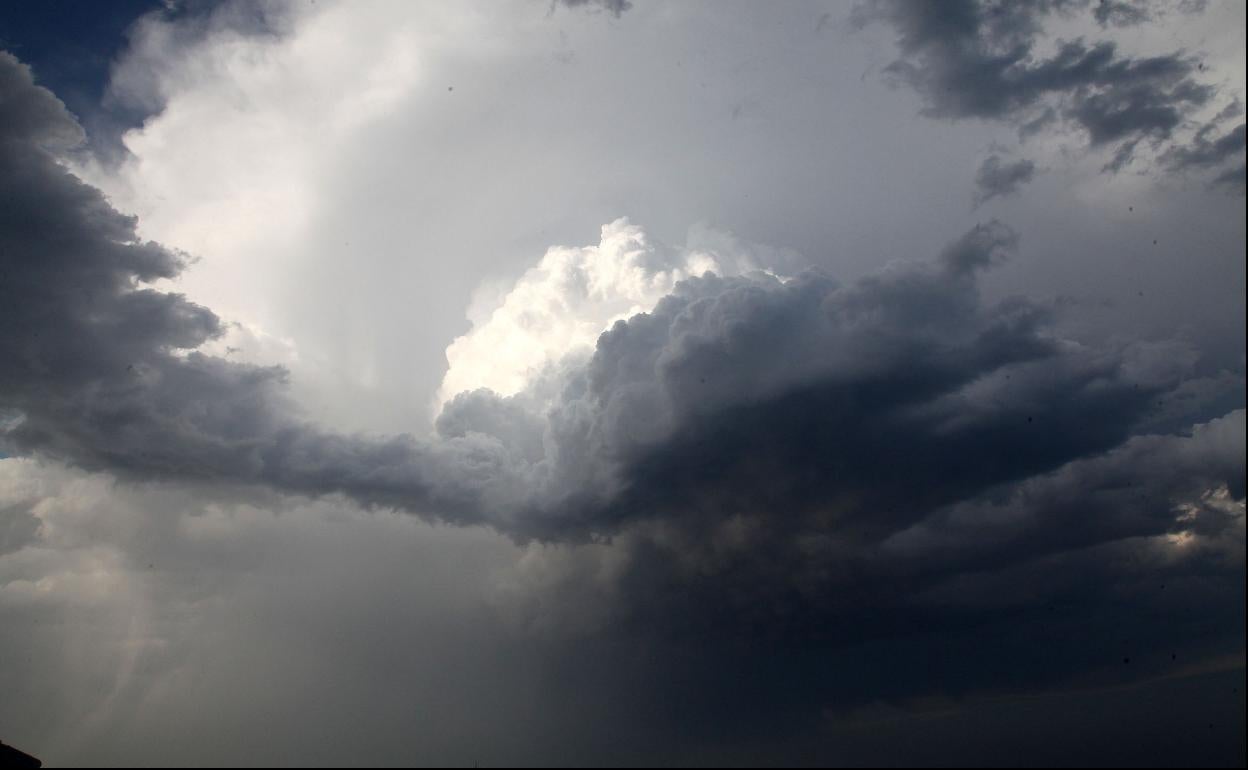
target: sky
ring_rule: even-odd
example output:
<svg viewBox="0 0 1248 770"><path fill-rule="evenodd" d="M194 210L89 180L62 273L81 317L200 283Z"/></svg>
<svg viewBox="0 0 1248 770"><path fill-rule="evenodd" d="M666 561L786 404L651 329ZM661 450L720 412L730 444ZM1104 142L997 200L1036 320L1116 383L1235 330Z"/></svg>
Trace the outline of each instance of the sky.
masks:
<svg viewBox="0 0 1248 770"><path fill-rule="evenodd" d="M792 3L527 0L508 2L8 2L0 13L0 739L49 765L1243 765L1245 761L1245 8L1234 2L1100 0Z"/></svg>

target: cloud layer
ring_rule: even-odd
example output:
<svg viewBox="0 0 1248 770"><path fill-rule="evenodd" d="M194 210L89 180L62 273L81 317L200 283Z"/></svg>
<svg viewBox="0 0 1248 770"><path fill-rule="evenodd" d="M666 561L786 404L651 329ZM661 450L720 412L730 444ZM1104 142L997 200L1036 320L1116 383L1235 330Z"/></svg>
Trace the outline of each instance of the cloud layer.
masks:
<svg viewBox="0 0 1248 770"><path fill-rule="evenodd" d="M877 703L1136 685L1178 675L1183 665L1242 667L1245 432L1241 373L1203 371L1202 352L1189 343L1081 339L1060 329L1061 302L990 295L987 275L1018 253L1020 234L994 219L860 277L838 280L825 269L795 271L725 237L671 247L624 218L604 225L597 245L552 248L493 303L483 299L471 330L451 343L432 436L344 434L310 420L290 395L287 372L208 354L228 325L212 311L166 289L192 258L139 237L135 221L66 169L65 152L83 137L73 116L11 56L0 54L0 326L3 451L54 462L11 461L47 488L0 498L0 553L32 558L76 498L123 499L100 514L125 518L128 504L148 511L137 529L156 529L163 506L230 534L247 505L222 516L203 500L314 498L298 505L384 508L504 534L523 552L500 579L494 607L521 643L485 653L508 683L534 670L551 676L550 706L606 743L617 719L657 745L735 735L778 735ZM974 4L939 20L917 6L880 5L874 11L902 32L902 59L890 70L920 91L932 116L989 118L1027 127L1054 115L1125 158L1139 142L1158 142L1161 161L1177 169L1219 169L1233 160L1243 132L1215 121L1189 145L1171 141L1190 111L1214 99L1185 56L1130 59L1108 44L1064 43L1053 56L1034 53L1040 7ZM1035 173L1030 161L1003 162L980 167L982 199L1011 193ZM60 481L57 462L100 473L85 482ZM0 600L38 594L36 582L12 580ZM162 482L203 499L164 506ZM351 571L335 543L319 561ZM437 655L473 666L443 639ZM144 483L114 492L109 477ZM1114 9L1103 24L1136 23ZM386 538L360 535L368 553ZM447 690L456 680L422 672ZM601 4L617 17L629 4Z"/></svg>
<svg viewBox="0 0 1248 770"><path fill-rule="evenodd" d="M1044 307L1018 298L988 306L980 300L975 277L1013 249L1017 236L998 222L977 227L944 249L936 263L900 264L845 287L819 272L786 279L767 274L724 276L715 256L649 246L643 232L621 221L607 227L598 248L552 251L510 294L485 325L451 346L446 392L463 390L445 405L435 438L339 436L306 423L284 396L282 370L231 363L194 350L221 333L222 323L211 311L141 284L178 274L179 255L134 238L134 221L114 212L99 194L60 168L46 146L75 132L73 120L11 58L6 61L7 104L31 104L30 119L5 140L8 190L6 326L25 331L8 339L5 405L18 415L7 437L14 447L137 476L168 475L260 483L311 494L343 492L366 504L395 506L459 523L488 523L521 538L608 535L623 521L776 507L848 531L887 532L940 505L1120 444L1155 401L1183 382L1185 366L1135 349L1089 350L1051 336ZM515 351L516 361L488 368L493 350ZM615 320L588 358L593 329Z"/></svg>
<svg viewBox="0 0 1248 770"><path fill-rule="evenodd" d="M1087 3L1024 3L966 0L936 8L917 3L883 1L858 6L858 24L882 21L895 28L901 57L886 67L886 73L917 91L924 100L924 113L932 117L956 119L974 118L1005 122L1017 126L1022 138L1058 123L1079 129L1091 147L1110 149L1109 170L1123 169L1132 161L1140 144L1165 149L1183 145L1179 132L1218 96L1216 88L1202 81L1203 62L1184 52L1138 58L1121 53L1113 41L1057 40L1053 54L1040 53L1045 22L1053 17L1081 13ZM1149 20L1147 8L1123 3L1097 3L1092 13L1101 25L1129 26Z"/></svg>

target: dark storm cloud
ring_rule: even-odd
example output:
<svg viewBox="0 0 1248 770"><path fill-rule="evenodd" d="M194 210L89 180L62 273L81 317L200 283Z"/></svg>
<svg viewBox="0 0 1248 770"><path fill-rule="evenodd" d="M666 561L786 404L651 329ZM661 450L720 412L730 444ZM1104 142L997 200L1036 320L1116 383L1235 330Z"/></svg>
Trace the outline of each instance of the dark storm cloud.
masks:
<svg viewBox="0 0 1248 770"><path fill-rule="evenodd" d="M503 398L484 391L461 395L448 406L439 425L445 436L493 435L516 456L541 457L533 471L540 490L509 525L541 538L562 539L656 527L667 536L683 531L682 545L722 541L735 526L749 534L752 560L774 556L779 564L795 564L791 555L758 541L760 536L796 549L824 540L862 544L878 543L938 510L1118 447L1138 428L1178 409L1169 419L1190 427L1196 406L1186 394L1204 392L1188 378L1195 354L1181 345L1133 345L1115 349L1089 349L1053 336L1051 309L1019 298L986 305L977 292L977 274L1003 259L1017 244L1016 233L995 222L976 227L944 249L933 264L899 264L847 287L818 272L785 282L769 276L690 279L649 313L620 322L602 336L589 365L566 372L562 395L540 421L525 412L524 397ZM1208 384L1201 405L1229 389ZM1242 404L1242 396L1232 395L1229 409Z"/></svg>
<svg viewBox="0 0 1248 770"><path fill-rule="evenodd" d="M74 120L19 62L0 56L0 358L7 447L129 477L251 483L309 495L334 493L459 524L484 524L521 540L539 538L561 544L533 561L548 578L517 598L517 613L546 613L552 627L588 628L592 643L558 659L561 675L612 684L628 698L632 718L663 723L655 730L712 735L735 729L765 730L871 700L1059 685L1112 664L1111 681L1168 671L1162 649L1207 656L1243 649L1244 414L1237 410L1176 435L1148 435L1159 414L1188 428L1204 403L1187 405L1196 353L1178 344L1084 345L1055 334L1052 306L1020 298L985 302L978 277L1013 252L1019 236L997 221L976 226L924 263L899 262L848 285L814 271L786 281L768 274L688 279L650 311L619 322L601 336L591 358L561 363L539 387L508 398L484 390L460 394L447 405L431 438L340 435L307 423L285 396L283 370L232 363L195 350L224 328L212 311L146 284L177 275L186 258L135 236L135 223L57 163L55 151L81 138ZM2 548L31 537L24 511L5 512ZM1126 635L1137 669L1121 669L1119 637Z"/></svg>
<svg viewBox="0 0 1248 770"><path fill-rule="evenodd" d="M998 155L994 154L985 159L976 173L975 183L976 185L975 202L977 206L993 198L1015 194L1022 186L1033 179L1035 172L1035 163L1024 158L1013 162L1006 162Z"/></svg>
<svg viewBox="0 0 1248 770"><path fill-rule="evenodd" d="M1136 350L1090 351L1064 344L1051 335L1047 308L1019 298L988 306L978 297L977 273L1003 259L1018 236L998 222L978 226L944 249L933 264L900 264L846 287L817 272L786 281L765 275L690 280L654 309L604 332L589 364L566 363L553 384L559 394L547 412L535 412L527 394L505 399L485 391L463 394L447 406L433 438L334 435L307 423L287 400L283 370L232 363L194 350L222 332L222 321L207 309L142 284L178 274L183 258L155 244L136 241L133 219L120 215L95 191L64 170L42 144L76 137L76 124L14 59L5 58L5 109L25 108L4 142L4 326L3 406L21 416L7 433L9 445L132 476L205 478L257 483L308 494L342 492L367 505L392 506L460 523L487 523L515 536L563 539L608 534L631 520L731 515L733 511L784 508L793 522L810 515L847 532L885 533L938 506L1122 442L1157 397L1179 386L1186 372L1169 362L1135 361Z"/></svg>
<svg viewBox="0 0 1248 770"><path fill-rule="evenodd" d="M904 2L877 2L857 8L858 23L885 21L897 31L901 57L886 68L889 74L915 89L925 101L924 114L949 119L977 118L1015 123L1023 136L1061 118L1084 132L1091 146L1114 148L1113 158L1106 168L1117 170L1131 161L1140 142L1167 144L1184 121L1213 97L1214 89L1195 80L1199 62L1181 52L1143 58L1120 55L1114 42L1058 41L1056 52L1047 57L1036 52L1046 15L1080 13L1085 3L1028 3L961 1L936 5ZM1107 20L1122 17L1121 9L1104 11ZM1095 12L1100 18L1102 5Z"/></svg>
<svg viewBox="0 0 1248 770"><path fill-rule="evenodd" d="M792 506L789 498L733 500L746 483L713 500L692 501L692 513L627 526L600 552L577 560L554 553L542 564L528 616L538 626L570 629L585 640L582 651L608 643L650 651L638 719L713 741L802 730L822 716L877 703L905 703L923 699L1114 686L1175 674L1194 661L1238 654L1243 646L1243 535L1244 413L1239 411L1195 428L1190 436L1142 436L1062 467L968 492L965 486L940 499L916 499L910 516L888 510L899 501L877 496L867 504L887 513L867 527ZM931 485L906 471L911 458L903 450L890 458L895 475L877 474L876 484ZM773 436L756 440L759 460L775 449ZM717 513L697 503L726 506Z"/></svg>
<svg viewBox="0 0 1248 770"><path fill-rule="evenodd" d="M654 730L653 743L783 740L843 719L872 704L890 704L909 712L968 706L985 696L1007 702L1020 691L1030 697L1119 687L1178 675L1194 663L1241 654L1243 642L1243 511L1225 510L1217 493L1202 502L1201 483L1218 483L1221 471L1242 477L1242 439L1223 447L1202 429L1195 440L1171 439L992 491L976 501L938 510L927 524L879 541L841 536L834 527L790 526L784 512L736 515L721 521L674 520L628 528L597 558L562 562L553 554L531 596L533 622L579 639L572 675L579 681L608 681L607 689L637 702L620 724ZM1164 533L1178 530L1169 496L1142 501L1150 493L1196 494L1192 526L1207 532L1178 547ZM1242 413L1208 430L1243 437ZM1206 710L1223 724L1236 717L1223 706ZM1200 466L1201 455L1216 459L1218 471ZM1171 717L1156 722L1160 730L1177 724ZM941 519L967 516L958 526ZM979 506L973 517L959 506Z"/></svg>

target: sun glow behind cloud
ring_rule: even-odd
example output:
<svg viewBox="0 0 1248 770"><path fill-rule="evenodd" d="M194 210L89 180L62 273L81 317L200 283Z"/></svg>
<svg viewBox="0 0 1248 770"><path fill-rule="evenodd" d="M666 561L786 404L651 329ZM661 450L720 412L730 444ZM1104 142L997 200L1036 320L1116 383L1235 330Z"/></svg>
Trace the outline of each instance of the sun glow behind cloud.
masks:
<svg viewBox="0 0 1248 770"><path fill-rule="evenodd" d="M437 395L437 410L458 393L485 387L504 397L518 394L567 356L587 360L600 336L616 322L652 310L659 300L671 293L679 281L708 274L732 277L763 266L750 264L750 255L724 254L670 247L656 243L641 228L622 218L604 226L598 246L552 248L516 282L496 306L470 332L451 343L446 352L449 367Z"/></svg>

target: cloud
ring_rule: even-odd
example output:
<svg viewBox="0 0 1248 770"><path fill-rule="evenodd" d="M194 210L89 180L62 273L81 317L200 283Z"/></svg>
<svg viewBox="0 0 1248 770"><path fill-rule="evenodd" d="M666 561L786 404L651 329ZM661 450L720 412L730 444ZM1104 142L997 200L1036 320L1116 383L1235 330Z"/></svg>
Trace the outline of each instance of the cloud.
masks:
<svg viewBox="0 0 1248 770"><path fill-rule="evenodd" d="M1211 122L1201 127L1190 145L1170 148L1161 158L1169 169L1179 172L1196 169L1213 168L1232 164L1234 158L1239 158L1242 169L1245 150L1245 124L1241 123L1219 136L1214 136L1217 129L1216 122ZM1215 184L1242 178L1243 174L1237 174L1235 168L1228 168L1215 179Z"/></svg>
<svg viewBox="0 0 1248 770"><path fill-rule="evenodd" d="M1245 164L1241 163L1237 168L1232 168L1218 175L1214 180L1215 185L1223 186L1230 190L1243 194L1245 187Z"/></svg>
<svg viewBox="0 0 1248 770"><path fill-rule="evenodd" d="M419 759L441 763L459 758L566 763L604 754L644 765L695 757L880 757L897 741L915 758L1005 755L1042 729L1045 744L1078 735L1082 754L1236 757L1235 710L1229 696L1242 674L1232 658L1208 658L1235 607L1234 580L1209 566L1237 544L1231 533L1172 546L1168 536L1096 550L1079 559L1040 560L1031 569L970 571L965 589L922 598L928 612L908 615L888 606L895 632L841 645L825 634L804 646L780 613L742 633L693 633L708 616L696 612L681 635L674 616L650 607L640 565L659 558L624 542L519 548L481 529L427 526L409 516L361 512L339 500L209 499L185 484L129 484L48 463L12 458L0 462L0 505L27 504L43 524L35 545L0 559L0 653L23 664L7 672L0 708L10 739L52 764L123 760L156 765L196 755L221 763L388 761L420 747ZM744 544L738 547L739 581L731 569L708 572L701 595L715 602L715 581L741 597L749 588ZM1080 602L1080 589L1097 562L1117 581L1113 603ZM1085 665L1106 664L1101 678L1062 679ZM851 635L868 612L841 615L842 635ZM1012 696L1015 686L1043 676L1053 678ZM1127 739L1144 724L1165 728ZM682 578L686 593L698 573L692 568ZM975 686L991 673L1000 677L987 688ZM676 607L670 592L649 594ZM663 625L646 628L647 610ZM993 739L981 740L987 719Z"/></svg>
<svg viewBox="0 0 1248 770"><path fill-rule="evenodd" d="M1021 186L1031 181L1035 173L1035 163L1024 158L1013 162L1003 162L999 155L994 154L985 159L977 171L975 182L976 186L975 201L976 207L990 199L1015 194Z"/></svg>
<svg viewBox="0 0 1248 770"><path fill-rule="evenodd" d="M1177 3L1154 0L1091 0L1090 2L1074 3L1066 3L1071 7L1078 7L1082 5L1092 5L1093 17L1101 27L1116 27L1120 28L1137 26L1153 21L1160 21L1173 12L1191 16L1203 13L1208 5L1207 0L1181 0Z"/></svg>
<svg viewBox="0 0 1248 770"><path fill-rule="evenodd" d="M751 267L736 256L727 259L712 252L674 249L655 242L639 227L622 218L602 227L600 245L582 248L558 247L550 250L519 279L489 316L476 319L473 330L455 340L445 351L449 366L438 393L439 405L462 391L485 387L504 397L523 391L545 369L569 354L590 354L599 334L614 322L650 310L663 297L672 292L679 281L708 273L740 272Z"/></svg>
<svg viewBox="0 0 1248 770"><path fill-rule="evenodd" d="M1170 364L1126 367L1133 350L1087 351L1050 335L1046 308L1018 298L990 306L980 300L975 277L1014 248L1018 236L996 221L975 228L947 247L933 264L899 264L845 287L818 271L787 280L767 273L716 276L748 266L717 255L651 245L643 232L623 221L607 226L598 248L553 250L521 280L484 325L451 346L447 391L462 390L443 407L436 437L342 435L303 420L286 394L284 370L230 362L195 350L222 333L223 322L209 310L142 284L178 274L182 257L134 237L134 220L115 213L98 192L65 172L39 142L69 130L73 119L43 106L48 121L6 141L7 197L5 325L23 332L6 338L5 407L20 415L6 435L11 447L140 478L174 477L260 484L302 494L343 493L364 504L394 507L461 524L487 524L519 538L576 539L613 533L623 522L776 507L826 518L849 530L884 532L924 510L1116 445L1127 437L1155 398L1176 387L1186 374ZM21 66L9 58L11 104L41 92ZM1025 418L1036 421L1025 447L1002 453ZM522 352L491 370L491 356L509 347ZM589 355L593 329L613 322Z"/></svg>
<svg viewBox="0 0 1248 770"><path fill-rule="evenodd" d="M1143 2L1129 2L1125 0L1099 0L1095 3L1093 14L1098 24L1102 26L1127 27L1141 24L1152 20L1150 4Z"/></svg>
<svg viewBox="0 0 1248 770"><path fill-rule="evenodd" d="M1142 141L1168 148L1177 142L1175 132L1213 98L1216 89L1197 80L1198 61L1182 52L1139 58L1121 54L1113 41L1058 40L1052 55L1039 54L1046 16L1073 14L1082 4L985 2L964 0L936 8L905 2L878 2L858 7L855 15L860 26L881 20L896 29L901 57L887 67L886 73L917 91L925 102L924 115L954 119L976 118L1011 123L1025 136L1059 120L1080 130L1093 148L1109 148L1113 154L1106 168L1117 170L1129 164ZM1145 21L1134 6L1100 4L1094 12L1098 20L1119 24L1130 14L1132 24Z"/></svg>
<svg viewBox="0 0 1248 770"><path fill-rule="evenodd" d="M631 0L555 0L556 4L565 6L570 9L583 8L590 8L605 11L618 18L633 7Z"/></svg>
<svg viewBox="0 0 1248 770"><path fill-rule="evenodd" d="M1126 440L1189 375L1194 353L1180 345L1091 349L1052 335L1050 308L1017 298L987 305L980 300L976 276L1012 251L1018 236L996 221L974 228L944 249L935 263L898 264L847 286L817 271L787 279L765 274L690 277L648 312L618 321L599 338L592 357L565 360L540 387L508 397L484 390L460 395L446 404L438 425L444 437L493 436L516 457L539 458L524 475L534 482L532 498L508 523L538 538L573 539L614 532L637 521L720 521L758 512L785 512L766 527L781 528L809 518L841 536L875 537L910 525L930 510L1110 449ZM536 400L537 392L554 392L553 400Z"/></svg>
<svg viewBox="0 0 1248 770"><path fill-rule="evenodd" d="M0 288L6 334L0 346L6 365L0 384L3 407L14 414L4 438L13 449L66 458L83 466L141 478L173 477L273 484L312 493L351 486L375 501L403 498L406 508L426 508L426 471L448 480L445 491L485 504L486 487L507 474L488 458L497 448L470 438L429 445L407 437L375 439L331 435L305 423L285 396L285 372L279 368L233 363L196 350L223 333L224 324L214 313L175 294L150 289L149 282L176 277L186 257L135 236L135 219L117 213L99 192L67 172L46 147L75 135L76 124L49 92L34 85L28 70L7 53L1 61L7 132L1 148L3 215L0 225L5 280ZM457 455L454 471L420 459L429 450ZM471 481L463 473L474 466L490 478Z"/></svg>
<svg viewBox="0 0 1248 770"><path fill-rule="evenodd" d="M29 749L50 765L92 761L186 762L189 756L230 765L234 760L274 763L297 756L308 763L394 760L419 742L422 757L450 762L465 753L464 736L487 729L490 745L473 749L482 761L550 745L530 736L558 734L549 725L575 716L558 708L558 694L526 684L511 655L528 655L488 617L489 576L514 560L515 547L499 536L479 529L428 526L410 515L362 511L339 498L309 500L177 482L135 484L32 458L0 459L0 544L8 510L27 509L40 528L24 549L0 553L0 656L21 663L6 670L0 712L8 741ZM523 716L526 707L549 700L559 717L543 716L541 732Z"/></svg>
<svg viewBox="0 0 1248 770"><path fill-rule="evenodd" d="M1010 297L989 300L980 284L984 273L1013 255L1020 235L995 220L969 228L926 261L899 261L852 281L811 269L788 277L727 238L703 238L691 248L670 248L624 219L607 224L596 246L552 248L448 351L449 369L434 436L339 434L317 425L293 403L281 368L241 364L206 352L227 323L212 311L151 285L174 280L189 258L137 236L135 222L64 168L57 153L81 137L67 111L11 57L0 58L0 405L5 409L5 448L102 472L81 485L4 499L0 547L21 559L42 559L32 544L85 536L76 564L59 577L71 597L120 594L136 575L112 567L127 554L151 554L144 538L164 512L190 510L185 527L220 541L245 535L247 504L221 511L205 500L264 492L317 497L311 507L342 496L459 525L482 525L525 544L525 559L501 578L496 603L524 641L498 653L493 647L474 660L492 659L500 675L558 680L551 691L595 702L586 707L600 733L615 730L617 715L654 743L804 729L827 713L882 702L1132 683L1176 674L1175 652L1205 662L1243 650L1244 415L1241 386L1224 406L1225 391L1196 377L1199 353L1182 343L1086 342L1057 333L1055 303ZM251 656L249 671L274 669L342 619L322 612L362 593L324 594L303 583L296 569L294 630L259 643L247 633L227 635L228 648ZM310 549L317 555L316 588L339 586L334 570L351 571L335 531ZM132 494L150 514L120 534L97 522L77 530L63 523L102 511L125 517ZM57 581L7 579L0 599L37 608ZM180 485L198 499L167 506L156 484L116 486L109 477ZM462 684L441 667L411 676L445 694ZM129 537L128 550L95 552L88 536ZM447 697L452 716L493 699ZM371 556L388 538L362 535L350 543ZM477 634L439 636L438 657ZM224 659L201 641L192 660ZM360 680L338 670L316 673L347 685ZM282 601L247 607L265 619ZM411 560L387 549L387 565Z"/></svg>
<svg viewBox="0 0 1248 770"><path fill-rule="evenodd" d="M654 652L653 704L679 699L682 730L722 735L800 731L814 713L842 715L872 703L919 703L928 698L974 699L988 693L1061 693L1173 675L1187 661L1233 657L1242 651L1244 510L1242 493L1244 413L1240 411L1196 428L1190 436L1147 436L1130 440L1118 448L944 503L927 499L911 525L895 518L877 530L770 500L764 509L756 497L731 506L733 489L715 502L729 504L720 516L709 511L627 525L611 542L558 549L533 547L509 585L508 610L531 632L552 639L572 637L591 647L607 638ZM898 486L915 481L903 469L910 458L897 451ZM870 499L874 511L890 511L898 500ZM759 458L774 446L769 437L759 441Z"/></svg>
<svg viewBox="0 0 1248 770"><path fill-rule="evenodd" d="M0 555L16 551L37 540L39 521L30 511L30 505L19 503L0 505Z"/></svg>

